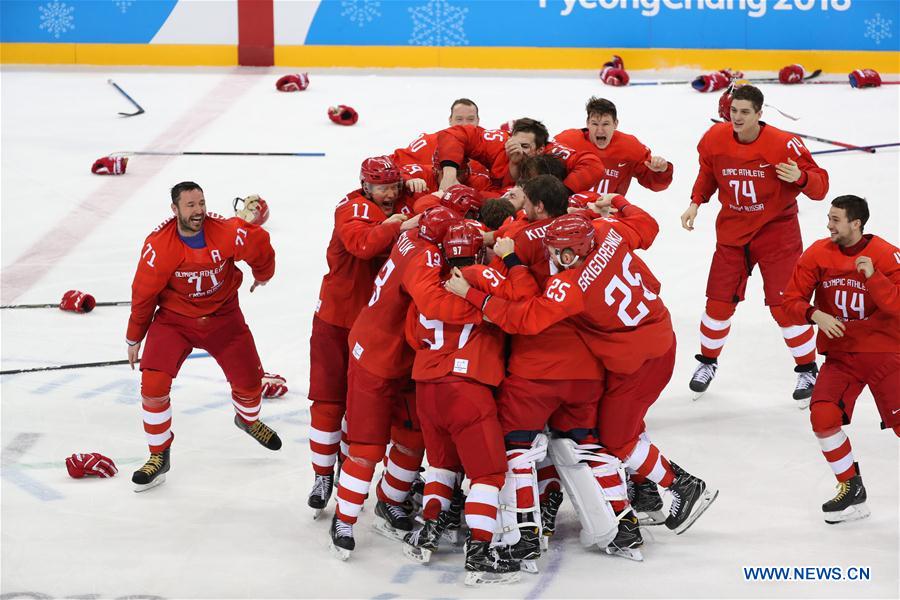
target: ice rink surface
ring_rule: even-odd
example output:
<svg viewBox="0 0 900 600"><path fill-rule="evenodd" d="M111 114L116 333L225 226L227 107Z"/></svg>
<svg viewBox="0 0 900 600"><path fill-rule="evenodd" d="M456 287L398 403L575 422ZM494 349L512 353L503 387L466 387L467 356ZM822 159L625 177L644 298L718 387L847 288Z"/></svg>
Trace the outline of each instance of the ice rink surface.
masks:
<svg viewBox="0 0 900 600"><path fill-rule="evenodd" d="M173 387L173 465L166 484L142 495L133 494L130 473L147 459L139 399L139 374L124 366L2 376L2 598L78 597L83 598L664 598L898 598L898 442L893 433L879 430L879 418L868 391L860 399L849 433L865 481L873 516L864 521L828 527L819 506L834 495L834 478L809 427L808 412L795 408L793 362L764 303L758 272L735 316L716 380L703 398L693 403L687 385L694 363L718 202L702 207L692 234L678 223L697 172L696 144L716 113L718 94L699 94L688 86L605 88L593 73L360 72L341 70L312 72L308 91L286 95L273 89L281 70L193 69L5 69L2 76L2 304L58 302L65 290L80 289L103 301L127 300L143 238L170 214L168 189L182 179L203 185L209 210L230 215L232 198L258 192L271 204L270 230L278 261L275 279L251 295L246 279L240 299L266 369L288 377L289 395L264 403L262 417L286 442L279 453L270 453L234 427L228 384L213 359L188 360ZM307 440L308 339L336 202L356 186L360 160L407 145L419 132L444 128L451 100L465 95L480 104L482 125L490 129L511 118L530 116L545 121L551 133L584 125L583 105L592 94L606 97L618 104L620 127L675 164L674 182L667 191L655 194L633 183L629 197L657 217L662 231L645 259L663 283L662 294L674 318L679 347L675 376L647 417L648 431L663 453L720 490L719 499L687 533L677 537L664 528L645 529L644 564L583 551L578 542L578 523L567 501L550 552L540 560L541 573L497 590L464 588L462 552L440 554L426 568L406 561L397 545L373 533L371 501L356 528L357 550L346 564L333 559L326 546L330 516L314 522L305 501L312 479ZM51 309L2 311L2 369L125 359L126 306L79 315ZM846 85L764 86L767 102L802 119L794 123L765 108L764 119L777 127L857 144L897 142L899 86L857 91ZM873 215L865 230L898 244L898 153L890 148L873 155L849 151L817 159L830 173L829 200L846 192L868 197ZM323 151L326 158L135 157L122 177L97 177L88 170L95 159L112 152L136 150L282 152ZM868 581L745 581L742 566L867 567ZM62 460L75 451L110 455L121 469L113 480L69 479ZM828 204L799 197L804 245L824 236ZM345 129L327 121L327 105L350 104L360 112L359 124ZM147 110L144 115L123 120L115 113L133 110L106 79L113 78ZM811 151L832 148L809 141ZM633 79L658 77L634 72Z"/></svg>

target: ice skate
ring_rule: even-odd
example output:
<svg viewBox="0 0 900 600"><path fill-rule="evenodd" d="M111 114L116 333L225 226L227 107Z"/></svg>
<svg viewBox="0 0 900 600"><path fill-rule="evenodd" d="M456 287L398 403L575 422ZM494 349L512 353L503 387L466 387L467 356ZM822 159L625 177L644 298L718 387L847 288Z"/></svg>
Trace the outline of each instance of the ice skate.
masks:
<svg viewBox="0 0 900 600"><path fill-rule="evenodd" d="M461 488L457 486L454 492L450 507L447 512L447 524L442 533L442 542L455 546L461 545L464 541L463 522L463 509L467 496L463 493Z"/></svg>
<svg viewBox="0 0 900 600"><path fill-rule="evenodd" d="M688 473L673 463L669 463L677 476L668 490L672 495L672 502L669 515L665 522L666 526L677 534L682 534L696 521L716 498L718 494L718 490L709 489L704 481Z"/></svg>
<svg viewBox="0 0 900 600"><path fill-rule="evenodd" d="M549 538L555 533L556 520L559 509L563 500L563 493L560 491L551 491L547 493L546 500L540 503L542 526L542 537L541 544L543 551L549 547Z"/></svg>
<svg viewBox="0 0 900 600"><path fill-rule="evenodd" d="M330 531L330 547L335 556L344 562L349 558L351 553L355 548L355 541L353 535L353 525L340 520L336 515L333 518Z"/></svg>
<svg viewBox="0 0 900 600"><path fill-rule="evenodd" d="M818 373L818 368L814 362L809 365L798 365L794 370L797 374L797 379L793 395L793 399L797 401L797 407L802 410L808 408Z"/></svg>
<svg viewBox="0 0 900 600"><path fill-rule="evenodd" d="M466 553L465 568L466 572L465 585L470 586L505 584L517 582L520 578L520 566L518 561L501 558L498 554L497 549L491 547L490 541L478 541L470 539L466 543Z"/></svg>
<svg viewBox="0 0 900 600"><path fill-rule="evenodd" d="M641 526L653 526L665 524L666 516L663 510L663 502L658 490L657 485L653 481L647 480L639 484L634 484L629 478L629 494L631 506L638 519Z"/></svg>
<svg viewBox="0 0 900 600"><path fill-rule="evenodd" d="M236 426L240 429L245 432L263 446L270 450L276 451L281 448L282 443L276 432L264 424L262 421L258 420L249 425L244 422L238 415L235 415L234 421Z"/></svg>
<svg viewBox="0 0 900 600"><path fill-rule="evenodd" d="M378 501L375 510L375 517L373 523L373 528L382 535L390 539L402 542L406 534L410 533L413 528L413 520L402 506L390 504L382 501Z"/></svg>
<svg viewBox="0 0 900 600"><path fill-rule="evenodd" d="M409 558L422 564L427 564L430 560L431 556L437 549L441 541L442 535L451 518L449 511L442 511L437 518L426 520L422 527L409 533L404 537L403 552Z"/></svg>
<svg viewBox="0 0 900 600"><path fill-rule="evenodd" d="M699 354L694 356L699 362L692 376L689 386L693 393L693 400L699 399L707 390L717 371L717 360L705 357Z"/></svg>
<svg viewBox="0 0 900 600"><path fill-rule="evenodd" d="M866 492L860 475L855 475L854 477L837 485L838 492L835 497L822 505L822 509L824 513L825 523L834 524L862 519L870 516L870 511L865 503L867 498Z"/></svg>
<svg viewBox="0 0 900 600"><path fill-rule="evenodd" d="M495 548L500 558L511 560L520 561L521 570L530 573L538 573L537 559L541 557L541 550L540 533L536 527L524 527L520 526L520 538L518 542L512 546L498 546Z"/></svg>
<svg viewBox="0 0 900 600"><path fill-rule="evenodd" d="M333 474L323 475L316 474L313 487L308 497L308 506L314 509L313 519L317 519L328 504L333 491L335 477Z"/></svg>
<svg viewBox="0 0 900 600"><path fill-rule="evenodd" d="M421 511L424 494L424 469L420 467L415 478L411 484L410 490L405 500L401 505L405 511L409 516L414 518Z"/></svg>
<svg viewBox="0 0 900 600"><path fill-rule="evenodd" d="M618 532L615 538L604 550L607 554L620 557L639 562L643 562L643 556L639 548L643 543L638 519L633 513L629 513L620 517L618 525Z"/></svg>
<svg viewBox="0 0 900 600"><path fill-rule="evenodd" d="M151 454L147 462L139 469L133 473L132 481L135 485L134 492L144 492L165 482L166 478L166 474L170 468L170 448L167 448L161 452Z"/></svg>

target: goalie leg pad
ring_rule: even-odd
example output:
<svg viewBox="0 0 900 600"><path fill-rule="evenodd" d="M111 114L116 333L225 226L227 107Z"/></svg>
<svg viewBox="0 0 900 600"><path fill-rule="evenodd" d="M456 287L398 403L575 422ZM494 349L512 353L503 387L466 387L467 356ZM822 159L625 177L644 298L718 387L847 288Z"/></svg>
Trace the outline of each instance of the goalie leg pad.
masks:
<svg viewBox="0 0 900 600"><path fill-rule="evenodd" d="M513 546L521 540L521 528L534 528L541 534L540 510L537 501L538 495L536 462L546 459L548 439L545 434L537 434L529 449L515 449L507 451L508 466L503 487L500 492L500 502L498 514L498 530L493 542Z"/></svg>

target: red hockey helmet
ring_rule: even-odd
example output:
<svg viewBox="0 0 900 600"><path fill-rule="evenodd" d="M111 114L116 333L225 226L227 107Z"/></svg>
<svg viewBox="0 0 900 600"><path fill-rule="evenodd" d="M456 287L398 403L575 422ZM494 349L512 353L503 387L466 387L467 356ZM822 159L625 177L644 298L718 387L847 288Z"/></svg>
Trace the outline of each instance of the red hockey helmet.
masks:
<svg viewBox="0 0 900 600"><path fill-rule="evenodd" d="M456 259L472 259L476 262L481 262L484 252L483 234L479 228L471 222L462 221L450 225L443 236L442 247L445 258L450 262Z"/></svg>
<svg viewBox="0 0 900 600"><path fill-rule="evenodd" d="M269 208L267 202L258 195L252 195L244 198L236 197L233 202L235 214L239 217L250 223L261 226L266 223L269 217ZM243 208L238 208L240 204Z"/></svg>
<svg viewBox="0 0 900 600"><path fill-rule="evenodd" d="M731 121L730 112L734 91L738 88L750 83L745 79L737 79L732 81L719 99L718 110L719 116L726 121Z"/></svg>
<svg viewBox="0 0 900 600"><path fill-rule="evenodd" d="M591 221L579 214L567 214L557 218L548 226L544 240L544 245L564 268L569 268L580 258L584 258L595 248L595 232Z"/></svg>
<svg viewBox="0 0 900 600"><path fill-rule="evenodd" d="M423 212L420 218L418 227L419 237L435 244L439 244L442 240L447 229L452 225L461 221L461 217L451 210L443 206L435 206Z"/></svg>
<svg viewBox="0 0 900 600"><path fill-rule="evenodd" d="M477 219L479 215L482 204L481 198L477 191L470 187L460 184L456 184L446 189L440 200L440 204L452 210L461 217L468 218Z"/></svg>
<svg viewBox="0 0 900 600"><path fill-rule="evenodd" d="M360 179L363 184L379 185L397 183L402 182L401 173L389 155L366 158L362 163L360 171Z"/></svg>

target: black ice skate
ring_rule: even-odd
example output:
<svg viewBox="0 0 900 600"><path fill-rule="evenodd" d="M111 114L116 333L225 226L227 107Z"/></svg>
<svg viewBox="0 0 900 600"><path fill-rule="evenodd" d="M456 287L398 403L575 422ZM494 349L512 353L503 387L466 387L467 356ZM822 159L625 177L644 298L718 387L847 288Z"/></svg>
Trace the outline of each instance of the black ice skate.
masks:
<svg viewBox="0 0 900 600"><path fill-rule="evenodd" d="M797 405L800 410L808 408L818 373L817 365L813 362L805 365L797 365L794 370L797 374L797 380L793 394L793 399L799 403Z"/></svg>
<svg viewBox="0 0 900 600"><path fill-rule="evenodd" d="M641 526L652 526L665 524L666 515L663 511L663 502L658 490L656 483L650 480L646 480L642 483L636 484L629 479L629 497L632 508L638 519Z"/></svg>
<svg viewBox="0 0 900 600"><path fill-rule="evenodd" d="M541 536L537 527L522 523L521 520L524 515L520 515L520 538L518 542L511 546L497 546L496 549L500 558L519 561L521 570L531 573L538 573L537 559L541 556Z"/></svg>
<svg viewBox="0 0 900 600"><path fill-rule="evenodd" d="M442 541L455 546L462 544L464 540L462 526L464 522L463 517L463 508L466 500L466 496L463 492L461 487L457 485L454 491L447 517L447 524L442 534Z"/></svg>
<svg viewBox="0 0 900 600"><path fill-rule="evenodd" d="M518 561L500 557L496 548L492 548L490 541L478 541L470 539L466 542L466 553L465 568L466 572L465 585L470 586L504 584L517 582L520 577L520 566Z"/></svg>
<svg viewBox="0 0 900 600"><path fill-rule="evenodd" d="M695 356L699 363L696 368L691 379L689 386L693 392L693 400L699 399L707 390L717 371L717 359L705 357L699 354Z"/></svg>
<svg viewBox="0 0 900 600"><path fill-rule="evenodd" d="M870 511L866 505L867 495L860 475L856 475L850 479L837 485L838 492L835 497L822 505L826 524L832 524L863 519L870 515Z"/></svg>
<svg viewBox="0 0 900 600"><path fill-rule="evenodd" d="M610 555L622 557L631 560L642 562L644 557L639 549L643 542L638 519L631 511L619 518L617 535L611 543L605 548L605 552Z"/></svg>
<svg viewBox="0 0 900 600"><path fill-rule="evenodd" d="M424 468L420 467L412 483L407 497L401 505L408 515L415 516L421 511L424 494Z"/></svg>
<svg viewBox="0 0 900 600"><path fill-rule="evenodd" d="M151 454L147 462L139 469L133 473L132 482L136 484L134 492L142 492L151 489L165 482L166 474L170 468L170 448L167 448L161 452Z"/></svg>
<svg viewBox="0 0 900 600"><path fill-rule="evenodd" d="M382 501L378 501L375 508L375 518L373 524L374 529L379 533L392 540L403 541L406 534L412 531L413 527L413 520L401 505L393 505Z"/></svg>
<svg viewBox="0 0 900 600"><path fill-rule="evenodd" d="M421 528L409 533L404 537L403 552L409 558L422 564L427 564L430 560L432 553L437 550L443 534L452 517L448 511L441 511L437 518L426 520Z"/></svg>
<svg viewBox="0 0 900 600"><path fill-rule="evenodd" d="M545 551L549 544L549 538L555 533L556 521L557 515L563 500L563 493L560 491L549 491L546 496L546 500L540 503L542 526L542 546Z"/></svg>
<svg viewBox="0 0 900 600"><path fill-rule="evenodd" d="M262 421L258 420L249 425L244 422L238 415L235 415L234 421L236 426L243 431L244 431L263 446L270 450L276 451L281 448L282 443L276 432L264 424Z"/></svg>
<svg viewBox="0 0 900 600"><path fill-rule="evenodd" d="M674 463L670 464L676 476L668 490L672 495L672 500L669 517L665 521L666 526L678 534L684 533L703 513L716 498L718 494L718 490L709 489L704 481L686 472Z"/></svg>
<svg viewBox="0 0 900 600"><path fill-rule="evenodd" d="M316 474L313 487L308 497L308 506L314 509L313 519L317 519L328 503L333 492L335 476L333 474L323 475Z"/></svg>
<svg viewBox="0 0 900 600"><path fill-rule="evenodd" d="M355 541L353 535L353 525L345 522L341 520L335 515L333 519L330 531L330 547L335 556L344 562L349 558L351 553L355 548Z"/></svg>

